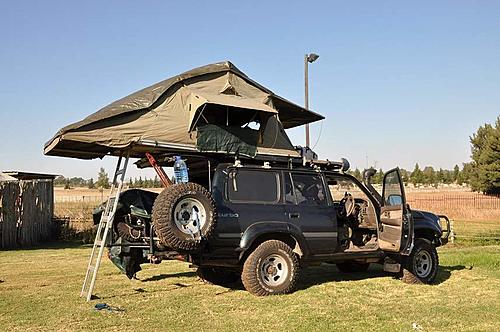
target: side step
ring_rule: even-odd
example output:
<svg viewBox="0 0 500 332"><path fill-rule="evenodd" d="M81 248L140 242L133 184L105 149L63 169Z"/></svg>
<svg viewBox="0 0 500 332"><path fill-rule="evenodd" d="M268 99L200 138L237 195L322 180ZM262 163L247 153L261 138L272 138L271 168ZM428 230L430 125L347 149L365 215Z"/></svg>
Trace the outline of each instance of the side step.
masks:
<svg viewBox="0 0 500 332"><path fill-rule="evenodd" d="M383 270L387 272L393 273L397 273L401 271L401 264L394 262L386 261L383 266Z"/></svg>

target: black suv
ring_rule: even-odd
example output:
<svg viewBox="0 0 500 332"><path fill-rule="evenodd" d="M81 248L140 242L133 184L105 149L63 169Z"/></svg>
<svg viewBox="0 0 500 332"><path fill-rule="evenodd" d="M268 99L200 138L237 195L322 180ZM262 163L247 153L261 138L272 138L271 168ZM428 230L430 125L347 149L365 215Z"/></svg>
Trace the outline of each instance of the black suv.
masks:
<svg viewBox="0 0 500 332"><path fill-rule="evenodd" d="M248 291L256 295L284 294L293 291L298 279L300 270L308 265L325 262L335 263L342 272L365 271L371 263L383 264L386 271L400 274L405 282L432 283L437 275L438 263L437 247L446 243L449 230L448 218L427 212L412 210L405 201L404 188L398 168L388 171L384 176L382 194L378 193L369 182L374 170L365 170L363 183L346 173L347 164L316 161L298 165L263 162L259 165L236 163L221 163L202 180L168 186L159 194L136 190L124 192L121 197L121 207L115 218L110 257L130 277L134 276L146 258L154 263L173 258L186 260L196 267L200 277L212 283L224 284L241 280ZM444 232L441 226L443 219L447 224Z"/></svg>

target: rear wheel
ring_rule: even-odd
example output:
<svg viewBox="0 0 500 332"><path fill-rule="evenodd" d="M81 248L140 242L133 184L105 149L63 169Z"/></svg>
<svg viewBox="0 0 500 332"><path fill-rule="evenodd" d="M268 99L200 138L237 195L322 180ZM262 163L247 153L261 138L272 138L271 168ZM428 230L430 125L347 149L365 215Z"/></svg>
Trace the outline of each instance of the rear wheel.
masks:
<svg viewBox="0 0 500 332"><path fill-rule="evenodd" d="M438 255L435 246L429 241L425 239L417 239L413 249L404 266L402 280L407 283L418 284L431 284L437 276L439 264Z"/></svg>
<svg viewBox="0 0 500 332"><path fill-rule="evenodd" d="M354 261L345 261L347 262L337 263L336 265L339 270L340 271L344 273L360 272L364 272L368 270L370 263L362 263Z"/></svg>
<svg viewBox="0 0 500 332"><path fill-rule="evenodd" d="M249 255L244 264L241 278L246 290L255 295L261 296L279 294L285 294L293 291L297 283L299 270L299 261L295 254L289 246L282 241L274 240L270 240L262 243Z"/></svg>

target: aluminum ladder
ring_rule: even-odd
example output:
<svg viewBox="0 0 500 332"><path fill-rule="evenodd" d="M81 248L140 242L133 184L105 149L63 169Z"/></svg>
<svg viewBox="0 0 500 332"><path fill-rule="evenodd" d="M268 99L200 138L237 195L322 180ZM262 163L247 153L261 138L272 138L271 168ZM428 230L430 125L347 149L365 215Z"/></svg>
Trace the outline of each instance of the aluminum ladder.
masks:
<svg viewBox="0 0 500 332"><path fill-rule="evenodd" d="M91 299L101 261L107 242L109 230L111 229L117 207L120 194L122 190L129 158L129 152L124 156L121 154L118 160L116 168L105 209L101 216L93 246L80 296L86 296L86 300L90 301Z"/></svg>

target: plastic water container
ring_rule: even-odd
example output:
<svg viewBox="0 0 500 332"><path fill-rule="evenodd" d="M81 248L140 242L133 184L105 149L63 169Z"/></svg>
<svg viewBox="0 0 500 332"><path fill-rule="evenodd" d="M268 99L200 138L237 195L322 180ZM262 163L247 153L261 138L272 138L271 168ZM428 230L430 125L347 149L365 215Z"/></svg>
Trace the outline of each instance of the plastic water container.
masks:
<svg viewBox="0 0 500 332"><path fill-rule="evenodd" d="M174 171L175 176L176 180L176 183L187 183L189 180L188 173L188 169L186 164L184 160L182 160L180 156L175 156Z"/></svg>

